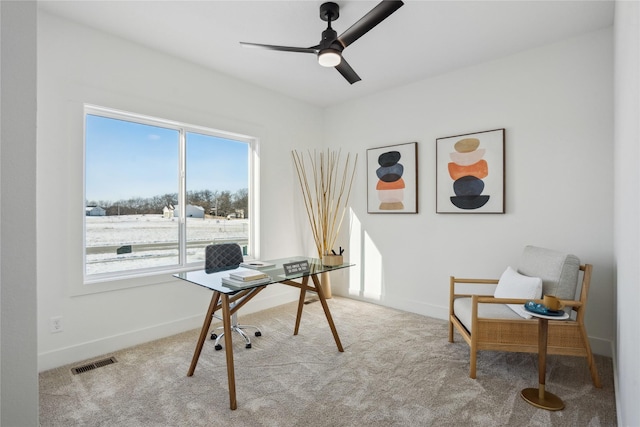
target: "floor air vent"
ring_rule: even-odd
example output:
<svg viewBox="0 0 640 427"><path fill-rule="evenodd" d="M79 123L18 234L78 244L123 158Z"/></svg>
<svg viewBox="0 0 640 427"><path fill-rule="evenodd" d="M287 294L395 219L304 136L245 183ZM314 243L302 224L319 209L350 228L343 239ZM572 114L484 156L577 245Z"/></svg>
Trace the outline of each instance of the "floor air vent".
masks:
<svg viewBox="0 0 640 427"><path fill-rule="evenodd" d="M99 368L105 366L116 363L117 361L115 357L109 357L109 358L97 361L81 366L70 369L74 375L79 374Z"/></svg>

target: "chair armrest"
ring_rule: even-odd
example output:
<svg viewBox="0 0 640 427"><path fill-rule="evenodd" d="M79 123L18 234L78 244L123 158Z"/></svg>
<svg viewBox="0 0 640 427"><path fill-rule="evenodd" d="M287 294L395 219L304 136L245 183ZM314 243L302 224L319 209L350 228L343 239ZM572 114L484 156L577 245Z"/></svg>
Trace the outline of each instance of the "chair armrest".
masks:
<svg viewBox="0 0 640 427"><path fill-rule="evenodd" d="M560 300L561 303L564 304L565 308L569 307L575 309L579 308L583 306L583 303L579 301L573 300ZM542 303L544 301L542 300L538 300Z"/></svg>
<svg viewBox="0 0 640 427"><path fill-rule="evenodd" d="M482 303L505 304L524 304L527 302L532 300L530 299L508 298L496 298L492 296L478 296L477 303ZM542 300L533 300L537 302L542 302Z"/></svg>
<svg viewBox="0 0 640 427"><path fill-rule="evenodd" d="M459 278L452 276L450 276L451 283L477 284L498 284L499 280L497 279L483 279L463 278Z"/></svg>
<svg viewBox="0 0 640 427"><path fill-rule="evenodd" d="M529 301L533 301L537 303L543 304L543 299L533 299L535 300L527 299L503 298L496 298L492 296L478 296L477 303L489 303L512 304L524 304ZM562 304L566 307L575 308L581 307L583 305L580 301L570 300L560 300Z"/></svg>
<svg viewBox="0 0 640 427"><path fill-rule="evenodd" d="M462 297L469 297L473 295L480 295L478 294L456 294L455 289L456 284L461 284L494 285L498 285L498 279L483 279L457 278L453 276L450 276L450 297L451 303L455 298ZM483 294L483 296L492 296L492 294Z"/></svg>

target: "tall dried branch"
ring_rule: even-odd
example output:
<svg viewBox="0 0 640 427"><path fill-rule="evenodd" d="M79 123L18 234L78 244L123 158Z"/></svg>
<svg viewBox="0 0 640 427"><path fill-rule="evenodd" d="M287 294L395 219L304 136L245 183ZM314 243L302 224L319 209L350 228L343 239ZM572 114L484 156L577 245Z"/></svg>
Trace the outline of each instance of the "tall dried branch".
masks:
<svg viewBox="0 0 640 427"><path fill-rule="evenodd" d="M292 156L299 182L307 215L314 239L319 258L327 254L334 248L349 202L357 164L357 153L354 160L348 153L342 166L341 161L341 151L333 151L307 151L307 157L293 149Z"/></svg>

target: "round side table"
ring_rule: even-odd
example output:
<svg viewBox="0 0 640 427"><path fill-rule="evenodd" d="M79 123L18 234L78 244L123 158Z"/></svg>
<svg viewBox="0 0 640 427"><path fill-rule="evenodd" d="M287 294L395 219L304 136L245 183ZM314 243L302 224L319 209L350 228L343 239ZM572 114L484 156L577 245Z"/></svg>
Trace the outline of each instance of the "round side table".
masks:
<svg viewBox="0 0 640 427"><path fill-rule="evenodd" d="M532 405L542 409L553 411L562 410L565 406L563 401L557 396L545 390L546 365L548 326L548 320L566 320L570 316L566 313L561 316L552 316L540 314L533 312L528 312L533 316L538 318L538 353L539 375L539 384L538 388L526 388L521 391L521 395L523 399Z"/></svg>

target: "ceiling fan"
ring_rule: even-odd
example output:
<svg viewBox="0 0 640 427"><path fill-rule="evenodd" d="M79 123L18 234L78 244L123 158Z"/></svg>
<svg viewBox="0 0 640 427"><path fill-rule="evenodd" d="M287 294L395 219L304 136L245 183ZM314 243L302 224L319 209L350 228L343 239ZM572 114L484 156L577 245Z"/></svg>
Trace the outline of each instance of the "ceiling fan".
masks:
<svg viewBox="0 0 640 427"><path fill-rule="evenodd" d="M351 84L361 80L359 76L347 62L342 55L343 50L387 18L404 4L403 1L390 1L384 0L339 36L336 31L332 29L331 22L339 18L339 5L333 2L323 3L320 7L320 18L328 23L327 29L322 32L322 39L318 45L306 48L260 44L254 43L240 42L241 46L281 51L317 54L319 64L326 67L335 67L346 80Z"/></svg>

